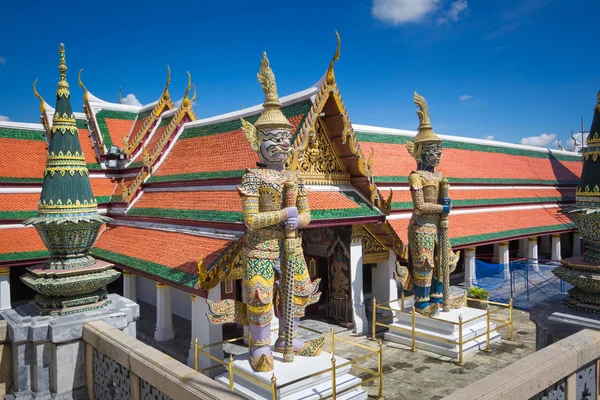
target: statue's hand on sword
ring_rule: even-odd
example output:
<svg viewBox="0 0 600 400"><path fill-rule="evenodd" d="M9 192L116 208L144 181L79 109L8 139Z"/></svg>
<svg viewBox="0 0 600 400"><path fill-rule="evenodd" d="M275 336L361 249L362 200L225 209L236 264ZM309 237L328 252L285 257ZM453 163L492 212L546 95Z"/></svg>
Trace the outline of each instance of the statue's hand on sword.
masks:
<svg viewBox="0 0 600 400"><path fill-rule="evenodd" d="M298 212L297 207L293 206L294 207L286 207L286 211L288 218L286 222L286 228L289 229L297 229L300 224L300 220Z"/></svg>

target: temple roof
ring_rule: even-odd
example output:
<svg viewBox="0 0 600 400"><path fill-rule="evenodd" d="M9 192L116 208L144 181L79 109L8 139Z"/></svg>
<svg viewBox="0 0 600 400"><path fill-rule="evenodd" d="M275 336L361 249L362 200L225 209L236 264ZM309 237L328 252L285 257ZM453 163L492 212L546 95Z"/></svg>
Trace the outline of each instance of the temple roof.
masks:
<svg viewBox="0 0 600 400"><path fill-rule="evenodd" d="M495 242L523 237L533 236L537 234L548 234L570 230L576 228L571 218L561 213L558 205L531 205L529 206L519 206L488 208L482 208L475 212L469 211L461 212L457 210L450 213L449 218L449 234L451 243L454 248L468 247L475 244L479 245L488 242ZM407 239L410 216L410 212L390 216L388 220L400 238L406 243Z"/></svg>
<svg viewBox="0 0 600 400"><path fill-rule="evenodd" d="M47 146L44 134L44 128L41 124L19 123L4 121L0 121L0 183L41 183L43 179L43 174L46 158L46 150Z"/></svg>

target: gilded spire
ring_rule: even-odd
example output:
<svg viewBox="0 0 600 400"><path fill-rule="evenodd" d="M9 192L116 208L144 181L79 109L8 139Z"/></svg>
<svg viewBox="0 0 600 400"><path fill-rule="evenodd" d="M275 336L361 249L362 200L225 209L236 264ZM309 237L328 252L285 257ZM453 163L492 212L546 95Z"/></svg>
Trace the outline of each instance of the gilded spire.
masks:
<svg viewBox="0 0 600 400"><path fill-rule="evenodd" d="M416 112L420 120L420 124L418 129L418 133L413 140L413 144L436 143L441 143L441 140L433 130L430 122L430 118L429 114L428 107L426 100L416 92L414 92L414 102L418 109Z"/></svg>
<svg viewBox="0 0 600 400"><path fill-rule="evenodd" d="M335 33L337 37L337 48L333 58L328 68L326 76L326 83L330 85L334 83L335 82L334 67L335 62L339 61L341 39L339 33L336 31Z"/></svg>
<svg viewBox="0 0 600 400"><path fill-rule="evenodd" d="M265 102L263 103L264 111L255 124L256 129L265 129L272 128L291 129L292 126L281 111L281 104L278 96L276 82L274 74L270 66L266 53L263 53L260 66L259 72L257 76L259 82L265 95Z"/></svg>
<svg viewBox="0 0 600 400"><path fill-rule="evenodd" d="M60 43L59 52L60 56L59 65L58 70L59 68L60 79L58 83L58 87L57 96L62 97L60 96L68 97L70 96L69 85L66 79L67 65L66 65L64 44Z"/></svg>

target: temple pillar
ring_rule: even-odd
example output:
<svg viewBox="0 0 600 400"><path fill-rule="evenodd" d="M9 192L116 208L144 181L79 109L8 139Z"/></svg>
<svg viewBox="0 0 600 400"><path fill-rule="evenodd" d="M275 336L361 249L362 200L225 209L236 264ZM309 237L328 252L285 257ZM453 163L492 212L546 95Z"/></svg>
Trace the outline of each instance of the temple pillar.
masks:
<svg viewBox="0 0 600 400"><path fill-rule="evenodd" d="M560 261L562 259L561 254L561 238L560 234L553 234L551 238L552 243L551 244L551 259L556 261Z"/></svg>
<svg viewBox="0 0 600 400"><path fill-rule="evenodd" d="M529 237L528 240L528 256L529 261L533 267L534 271L539 271L538 258L538 240L537 236L533 237Z"/></svg>
<svg viewBox="0 0 600 400"><path fill-rule="evenodd" d="M573 231L573 240L572 253L573 257L580 256L581 256L581 237L579 231L575 231L574 233Z"/></svg>
<svg viewBox="0 0 600 400"><path fill-rule="evenodd" d="M504 266L504 278L506 279L510 279L510 261L509 242L501 242L498 244L499 252L499 264L503 264Z"/></svg>
<svg viewBox="0 0 600 400"><path fill-rule="evenodd" d="M137 303L137 294L136 277L133 273L123 270L123 296Z"/></svg>
<svg viewBox="0 0 600 400"><path fill-rule="evenodd" d="M222 325L216 325L210 324L206 316L209 311L207 299L195 295L191 295L191 341L188 358L188 366L194 368L194 348L195 340L198 339L198 345L201 346L219 342L223 340L222 330ZM212 356L219 359L223 359L223 345L218 345L202 349ZM204 369L216 365L216 362L201 354L198 354L198 369ZM221 300L221 286L220 284L208 291L208 300L216 302ZM219 371L216 369L204 373L208 376L212 377L216 376Z"/></svg>
<svg viewBox="0 0 600 400"><path fill-rule="evenodd" d="M354 327L353 332L360 334L366 334L368 330L366 313L364 304L363 283L362 246L362 235L354 235L353 231L350 248L350 272L352 303L352 311Z"/></svg>
<svg viewBox="0 0 600 400"><path fill-rule="evenodd" d="M476 257L475 259L476 252L476 248L469 248L464 251L464 281L463 285L465 288L469 288L477 283L476 276Z"/></svg>
<svg viewBox="0 0 600 400"><path fill-rule="evenodd" d="M156 282L157 298L157 304L156 327L154 337L155 340L160 342L174 339L175 333L172 318L172 311L171 288L167 285Z"/></svg>
<svg viewBox="0 0 600 400"><path fill-rule="evenodd" d="M389 249L389 255L387 260L378 262L377 267L373 269L372 276L373 297L377 300L378 303L382 303L389 302L398 298L397 284L393 276L395 270L396 260L396 253L391 249Z"/></svg>
<svg viewBox="0 0 600 400"><path fill-rule="evenodd" d="M9 267L0 267L0 310L4 310L12 308L11 306L10 283L10 271Z"/></svg>

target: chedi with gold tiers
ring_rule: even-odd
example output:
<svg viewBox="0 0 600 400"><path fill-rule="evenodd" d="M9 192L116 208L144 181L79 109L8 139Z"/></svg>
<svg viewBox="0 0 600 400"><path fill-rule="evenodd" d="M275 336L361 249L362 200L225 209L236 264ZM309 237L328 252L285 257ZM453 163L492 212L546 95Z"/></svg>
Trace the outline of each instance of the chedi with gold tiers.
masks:
<svg viewBox="0 0 600 400"><path fill-rule="evenodd" d="M597 104L594 109L594 115L587 142L582 151L584 162L580 182L576 191L576 205L563 210L567 215L572 215L585 244L585 251L582 256L573 257L563 260L561 266L552 271L557 277L574 286L565 302L568 306L586 311L600 312L600 90L597 99Z"/></svg>
<svg viewBox="0 0 600 400"><path fill-rule="evenodd" d="M88 171L78 135L75 118L71 107L69 85L66 79L66 66L64 45L61 44L59 69L60 75L56 97L56 107L49 139L47 159L41 195L38 204L38 216L24 222L25 225L33 225L51 254L46 263L28 268L26 274L21 277L22 281L37 292L34 307L40 314L68 314L101 307L108 304L105 286L118 278L120 273L112 269L112 265L102 261L96 261L88 252L95 242L100 229L110 218L99 215L96 200L92 192Z"/></svg>

